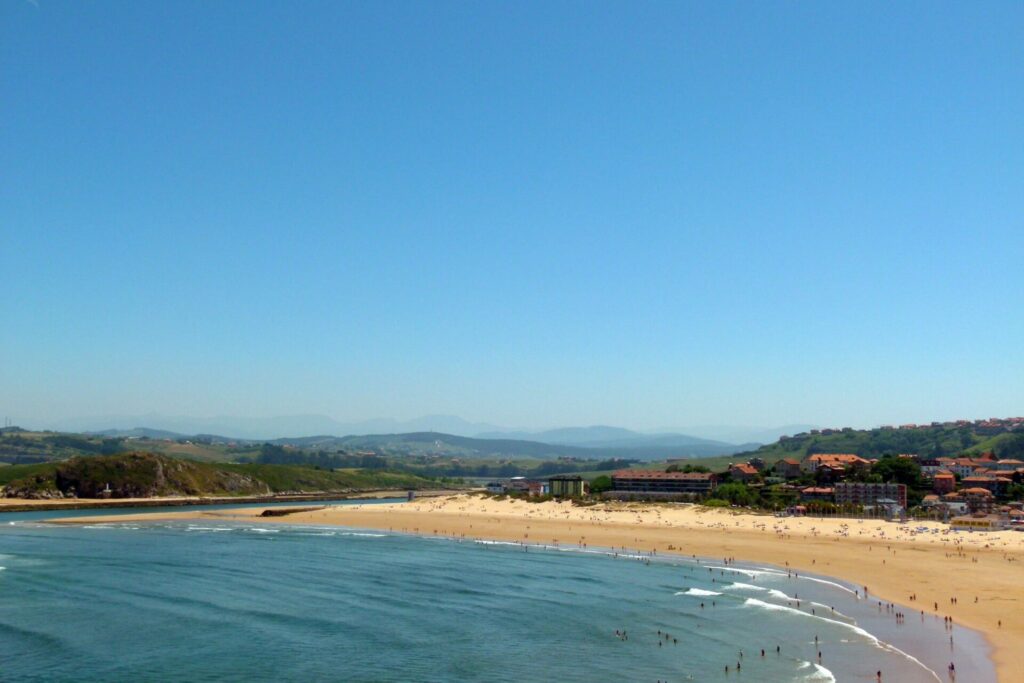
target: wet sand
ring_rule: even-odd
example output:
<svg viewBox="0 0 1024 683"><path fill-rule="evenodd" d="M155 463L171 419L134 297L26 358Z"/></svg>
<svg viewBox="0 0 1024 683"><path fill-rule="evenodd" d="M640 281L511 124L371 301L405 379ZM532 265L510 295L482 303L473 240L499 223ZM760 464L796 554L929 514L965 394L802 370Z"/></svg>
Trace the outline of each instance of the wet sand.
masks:
<svg viewBox="0 0 1024 683"><path fill-rule="evenodd" d="M835 577L868 590L871 598L901 605L901 611L918 618L922 609L927 617L951 617L955 624L980 631L991 645L1000 683L1018 683L1024 664L1024 533L1012 531L993 533L954 533L942 524L922 522L905 525L872 520L781 518L694 506L609 503L584 508L557 502L534 503L456 495L397 504L331 506L281 517L259 519L261 523L337 525L431 535L577 546L581 544L768 563L798 571ZM197 510L68 519L67 523L85 523L201 519L250 521L262 513L262 507L216 511ZM918 525L930 529L925 534L914 531Z"/></svg>

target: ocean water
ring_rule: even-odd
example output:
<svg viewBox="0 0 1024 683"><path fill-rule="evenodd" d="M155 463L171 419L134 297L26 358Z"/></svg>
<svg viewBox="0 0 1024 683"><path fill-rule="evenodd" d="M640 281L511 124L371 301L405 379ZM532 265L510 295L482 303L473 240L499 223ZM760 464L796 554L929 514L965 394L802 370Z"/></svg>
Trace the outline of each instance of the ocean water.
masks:
<svg viewBox="0 0 1024 683"><path fill-rule="evenodd" d="M872 600L857 600L846 586L823 577L791 577L776 569L672 558L654 558L574 548L540 548L325 527L197 522L124 523L64 528L40 523L45 516L70 516L65 513L0 514L0 680L7 681L652 681L874 681L878 669L886 682L946 681L946 664L955 659L961 680L994 681L983 642L973 633L957 628L952 648L940 620L910 614L901 627Z"/></svg>

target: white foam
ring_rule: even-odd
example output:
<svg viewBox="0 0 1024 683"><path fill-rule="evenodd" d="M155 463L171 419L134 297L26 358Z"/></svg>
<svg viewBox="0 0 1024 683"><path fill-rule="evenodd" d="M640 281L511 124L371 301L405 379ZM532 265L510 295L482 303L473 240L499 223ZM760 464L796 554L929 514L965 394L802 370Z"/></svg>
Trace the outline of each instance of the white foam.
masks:
<svg viewBox="0 0 1024 683"><path fill-rule="evenodd" d="M816 582L827 585L829 585L842 590L852 595L858 595L858 592L838 583L814 577L806 576L799 576L798 578Z"/></svg>
<svg viewBox="0 0 1024 683"><path fill-rule="evenodd" d="M690 588L685 591L676 592L675 595L686 595L703 597L718 596L722 593L713 591L696 588Z"/></svg>
<svg viewBox="0 0 1024 683"><path fill-rule="evenodd" d="M516 542L498 541L479 539L474 541L475 543L483 545L510 546L514 546L518 547L524 545Z"/></svg>
<svg viewBox="0 0 1024 683"><path fill-rule="evenodd" d="M365 537L374 537L372 538L386 537L388 534L382 534L359 532L344 532L340 535L344 536Z"/></svg>
<svg viewBox="0 0 1024 683"><path fill-rule="evenodd" d="M898 654L920 666L931 674L937 681L941 681L936 673L925 665L921 661L896 647L879 639L869 632L853 623L849 623L832 619L802 611L791 607L769 603L753 598L747 598L744 605L759 607L771 611L782 611L812 619L816 619L848 629L868 640L880 649Z"/></svg>
<svg viewBox="0 0 1024 683"><path fill-rule="evenodd" d="M727 587L740 590L754 590L764 592L766 592L773 597L784 600L796 600L796 599L779 590L771 588L738 582L731 584Z"/></svg>
<svg viewBox="0 0 1024 683"><path fill-rule="evenodd" d="M822 608L829 611L830 615L850 620L852 623L855 619L836 610L832 606L817 602L812 602L811 604Z"/></svg>
<svg viewBox="0 0 1024 683"><path fill-rule="evenodd" d="M812 664L815 668L814 672L808 676L805 680L810 681L823 681L827 683L836 683L836 679L830 670L819 664L813 663Z"/></svg>
<svg viewBox="0 0 1024 683"><path fill-rule="evenodd" d="M708 565L704 565L706 568L724 571L729 571L745 575L755 579L759 576L786 576L785 572L775 570L761 569L751 569Z"/></svg>
<svg viewBox="0 0 1024 683"><path fill-rule="evenodd" d="M259 533L279 533L279 530L275 529L253 528L249 528L248 531Z"/></svg>

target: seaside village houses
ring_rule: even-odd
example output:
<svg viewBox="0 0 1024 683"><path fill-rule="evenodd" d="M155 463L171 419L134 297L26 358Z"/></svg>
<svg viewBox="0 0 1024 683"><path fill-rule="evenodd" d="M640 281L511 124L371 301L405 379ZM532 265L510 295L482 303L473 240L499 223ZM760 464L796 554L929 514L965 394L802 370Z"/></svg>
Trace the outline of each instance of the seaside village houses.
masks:
<svg viewBox="0 0 1024 683"><path fill-rule="evenodd" d="M974 530L1017 528L1024 530L1024 507L1018 500L1000 506L999 499L1006 498L1012 485L1024 483L1024 461L1012 458L997 459L993 453L985 453L972 457L921 458L911 454L902 454L895 457L912 459L920 465L921 477L930 490L921 500L920 507L936 518L948 521L956 528ZM795 488L803 504L817 501L830 502L845 508L880 512L891 518L906 514L908 507L908 490L904 484L860 481L856 474L868 471L877 460L864 458L855 454L830 454L820 453L808 456L800 461L790 457L779 461L773 467L774 479L789 482L814 474L815 484ZM746 472L735 467L730 469L734 481L743 481L742 475ZM791 512L799 514L806 508L795 505Z"/></svg>
<svg viewBox="0 0 1024 683"><path fill-rule="evenodd" d="M698 501L711 497L724 480L756 489L768 487L789 497L785 513L800 515L810 511L840 514L867 514L893 519L906 519L913 505L916 514L949 522L955 528L974 530L1014 528L1024 531L1024 502L1009 500L1024 482L1024 461L1013 458L997 458L992 452L965 457L922 458L909 453L891 457L911 459L920 466L920 481L925 488L915 487L912 497L906 484L872 479L872 467L879 461L851 453L813 453L801 459L787 457L769 465L756 457L745 463L730 463L724 472L691 471L685 459L675 460L665 469L619 469L606 478L601 490L593 495L606 499L633 500ZM549 495L559 499L581 498L590 494L588 482L578 474L559 474L540 481L521 477L487 483L488 492L536 497ZM1024 419L1014 418L1010 429L1024 429Z"/></svg>

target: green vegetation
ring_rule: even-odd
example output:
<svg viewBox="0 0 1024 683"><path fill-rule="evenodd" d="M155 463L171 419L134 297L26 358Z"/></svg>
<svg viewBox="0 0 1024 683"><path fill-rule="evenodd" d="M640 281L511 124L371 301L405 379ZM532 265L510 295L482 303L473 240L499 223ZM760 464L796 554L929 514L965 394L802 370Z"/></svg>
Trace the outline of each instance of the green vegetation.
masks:
<svg viewBox="0 0 1024 683"><path fill-rule="evenodd" d="M673 464L667 467L666 472L698 473L707 473L711 471L709 468L703 465L689 463L681 467L677 464Z"/></svg>
<svg viewBox="0 0 1024 683"><path fill-rule="evenodd" d="M609 490L611 490L613 484L611 476L607 475L601 475L589 481L590 492L593 494L599 494Z"/></svg>
<svg viewBox="0 0 1024 683"><path fill-rule="evenodd" d="M998 459L1015 459L1024 460L1024 433L1016 432L1000 434L985 440L968 450L967 455L979 454L985 452L993 452Z"/></svg>
<svg viewBox="0 0 1024 683"><path fill-rule="evenodd" d="M431 456L397 456L369 452L351 453L330 453L323 450L312 452L265 442L260 448L259 453L246 460L262 464L280 464L314 466L326 469L350 468L354 467L377 470L389 469L419 476L441 479L452 479L465 477L482 478L506 478L518 476L541 478L556 474L612 470L626 467L634 461L615 459L601 461L566 458L555 460L522 459L514 460L481 459L469 460L460 458Z"/></svg>
<svg viewBox="0 0 1024 683"><path fill-rule="evenodd" d="M109 437L98 435L49 432L33 432L9 428L0 432L0 462L11 464L28 464L64 460L78 456L110 455L130 451L152 452L185 459L212 462L227 462L254 455L259 451L258 445L248 444L216 443L201 437L175 439L119 436Z"/></svg>
<svg viewBox="0 0 1024 683"><path fill-rule="evenodd" d="M770 464L787 457L799 460L816 453L851 453L866 458L879 458L885 455L915 454L923 458L950 457L993 450L1000 457L1018 457L1024 454L1024 434L1010 432L993 435L973 425L937 425L912 428L879 428L868 430L840 430L827 434L804 434L781 439L775 443L763 446L757 450L724 457L694 460L693 462L721 470L727 462L744 462L757 456Z"/></svg>
<svg viewBox="0 0 1024 683"><path fill-rule="evenodd" d="M805 474L800 478L789 481L787 485L749 485L732 481L727 473L722 473L718 475L722 482L704 503L716 506L725 504L764 509L780 509L799 502L799 496L793 487L821 485L814 475ZM912 507L920 503L923 496L929 492L929 487L922 477L920 464L911 459L888 455L882 457L869 468L849 468L844 476L844 480L851 481L886 483L899 483L907 486L908 505ZM802 503L812 512L835 512L841 509L833 503L824 501L807 501ZM843 509L844 513L856 511Z"/></svg>
<svg viewBox="0 0 1024 683"><path fill-rule="evenodd" d="M251 477L265 483L273 493L300 491L333 491L358 490L440 488L439 482L403 472L355 469L329 470L319 470L311 467L256 464L220 464L217 468Z"/></svg>
<svg viewBox="0 0 1024 683"><path fill-rule="evenodd" d="M113 456L77 457L61 462L38 465L23 478L9 480L9 472L5 471L5 495L12 497L55 497L76 496L86 498L103 497L108 485L113 498L132 498L158 496L229 495L249 495L270 493L266 484L247 476L224 471L210 465L185 461L147 453L130 453Z"/></svg>
<svg viewBox="0 0 1024 683"><path fill-rule="evenodd" d="M718 486L708 500L721 500L733 505L748 506L756 506L760 501L759 491L740 483L726 483Z"/></svg>
<svg viewBox="0 0 1024 683"><path fill-rule="evenodd" d="M74 496L86 498L103 497L108 486L112 498L167 496L198 496L267 495L276 493L315 492L343 492L391 488L414 489L437 487L437 483L413 475L389 472L356 470L324 471L306 467L269 465L219 464L192 462L151 453L127 453L113 456L76 457L62 462L10 466L0 470L0 483L8 497L44 498Z"/></svg>

